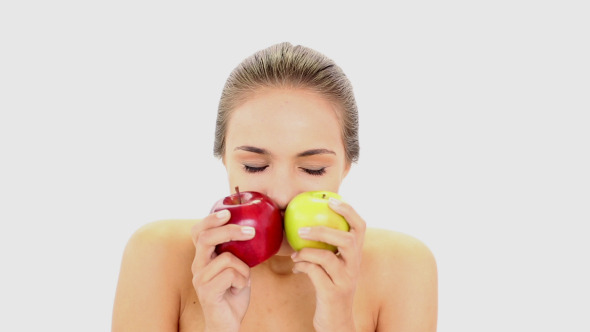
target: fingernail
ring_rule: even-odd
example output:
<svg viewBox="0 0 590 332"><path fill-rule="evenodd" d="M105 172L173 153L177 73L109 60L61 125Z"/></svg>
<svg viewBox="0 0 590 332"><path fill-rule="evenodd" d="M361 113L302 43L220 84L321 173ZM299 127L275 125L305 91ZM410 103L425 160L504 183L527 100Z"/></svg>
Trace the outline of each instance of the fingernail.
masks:
<svg viewBox="0 0 590 332"><path fill-rule="evenodd" d="M311 229L308 227L301 227L303 228L299 228L298 232L299 236L303 236L302 237L308 234L309 234Z"/></svg>
<svg viewBox="0 0 590 332"><path fill-rule="evenodd" d="M296 252L294 253L290 256L293 260L296 258L297 254L297 252Z"/></svg>
<svg viewBox="0 0 590 332"><path fill-rule="evenodd" d="M336 207L340 206L342 202L339 200L335 198L331 197L330 197L328 201L331 206Z"/></svg>
<svg viewBox="0 0 590 332"><path fill-rule="evenodd" d="M222 210L217 212L216 213L216 217L220 219L224 219L228 217L229 215L229 211L227 210Z"/></svg>
<svg viewBox="0 0 590 332"><path fill-rule="evenodd" d="M293 268L292 271L294 274L297 274L301 272L295 268Z"/></svg>
<svg viewBox="0 0 590 332"><path fill-rule="evenodd" d="M248 226L245 226L241 227L241 232L244 234L250 235L254 235L255 233L255 229L252 227Z"/></svg>

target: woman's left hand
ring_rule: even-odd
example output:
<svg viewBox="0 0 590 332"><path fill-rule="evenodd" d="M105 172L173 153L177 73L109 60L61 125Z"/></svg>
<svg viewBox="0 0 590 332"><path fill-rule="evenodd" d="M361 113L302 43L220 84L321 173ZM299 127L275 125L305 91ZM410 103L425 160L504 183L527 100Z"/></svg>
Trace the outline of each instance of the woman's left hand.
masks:
<svg viewBox="0 0 590 332"><path fill-rule="evenodd" d="M316 290L316 309L313 324L317 332L332 331L355 331L353 308L354 297L359 273L366 225L364 221L349 204L335 199L330 199L330 207L346 219L350 227L349 232L322 226L303 228L299 230L300 237L310 240L319 241L334 245L339 249L337 253L323 249L305 248L292 255L293 260L295 263L293 273L306 273L309 277Z"/></svg>

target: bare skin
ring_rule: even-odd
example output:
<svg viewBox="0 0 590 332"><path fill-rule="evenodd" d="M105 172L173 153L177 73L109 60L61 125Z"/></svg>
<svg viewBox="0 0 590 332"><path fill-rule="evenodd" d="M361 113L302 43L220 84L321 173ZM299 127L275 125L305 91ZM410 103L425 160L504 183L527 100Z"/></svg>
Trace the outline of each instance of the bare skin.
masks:
<svg viewBox="0 0 590 332"><path fill-rule="evenodd" d="M336 202L330 208L345 217L351 227L349 232L314 226L306 236L310 239L329 243L338 247L338 256L330 251L307 248L295 253L285 240L276 256L252 269L231 254L216 255L213 250L217 244L230 240L247 241L256 235L243 233L239 226L226 224L231 215L213 214L199 220L174 220L151 223L137 231L130 240L124 254L115 301L113 316L113 331L416 331L435 331L437 315L437 272L434 257L425 245L410 236L390 231L367 229L364 221L348 203ZM327 190L336 192L351 167L346 160L335 106L320 95L306 90L266 89L258 91L249 99L234 110L227 130L226 149L223 159L228 174L230 189L238 185L242 191L257 191L267 194L283 209L294 196L303 191Z"/></svg>

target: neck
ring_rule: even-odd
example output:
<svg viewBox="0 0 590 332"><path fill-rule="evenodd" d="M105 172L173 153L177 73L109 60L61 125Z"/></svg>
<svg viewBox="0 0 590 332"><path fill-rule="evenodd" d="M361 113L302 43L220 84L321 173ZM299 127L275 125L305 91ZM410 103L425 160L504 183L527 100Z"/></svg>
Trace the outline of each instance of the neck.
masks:
<svg viewBox="0 0 590 332"><path fill-rule="evenodd" d="M276 255L259 265L264 269L274 274L282 276L288 276L293 274L292 271L294 264L290 256L282 256Z"/></svg>

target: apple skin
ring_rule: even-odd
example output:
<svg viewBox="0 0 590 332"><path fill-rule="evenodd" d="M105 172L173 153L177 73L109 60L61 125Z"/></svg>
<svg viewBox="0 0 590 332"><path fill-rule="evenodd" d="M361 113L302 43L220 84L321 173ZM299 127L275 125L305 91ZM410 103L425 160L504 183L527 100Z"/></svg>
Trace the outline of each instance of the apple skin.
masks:
<svg viewBox="0 0 590 332"><path fill-rule="evenodd" d="M211 213L226 209L230 211L231 215L230 219L227 224L235 224L243 226L252 226L255 230L255 234L254 238L244 241L232 241L216 245L215 251L218 255L224 252L230 252L249 266L253 267L261 263L276 254L280 248L283 238L283 224L280 209L276 203L270 198L262 193L250 191L236 193L219 200L212 206Z"/></svg>
<svg viewBox="0 0 590 332"><path fill-rule="evenodd" d="M285 211L284 222L285 233L287 240L293 249L298 251L304 248L313 248L326 249L334 252L338 251L336 247L327 243L302 239L298 234L298 230L303 227L324 226L333 228L345 231L349 231L349 225L343 217L331 209L328 205L328 199L331 197L342 200L341 196L333 192L327 191L309 191L298 194L290 201Z"/></svg>

